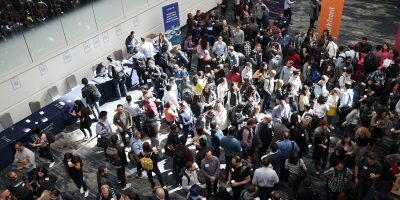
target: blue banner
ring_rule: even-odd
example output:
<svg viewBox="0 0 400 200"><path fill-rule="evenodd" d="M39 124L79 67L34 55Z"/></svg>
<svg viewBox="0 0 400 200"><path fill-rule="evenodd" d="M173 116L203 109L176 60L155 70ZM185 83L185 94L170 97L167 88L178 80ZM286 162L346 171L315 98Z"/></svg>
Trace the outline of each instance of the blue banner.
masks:
<svg viewBox="0 0 400 200"><path fill-rule="evenodd" d="M164 27L165 33L168 39L172 44L172 45L181 44L182 39L181 36L180 24L179 13L178 3L176 2L177 3L170 4L166 6L162 7L164 23Z"/></svg>

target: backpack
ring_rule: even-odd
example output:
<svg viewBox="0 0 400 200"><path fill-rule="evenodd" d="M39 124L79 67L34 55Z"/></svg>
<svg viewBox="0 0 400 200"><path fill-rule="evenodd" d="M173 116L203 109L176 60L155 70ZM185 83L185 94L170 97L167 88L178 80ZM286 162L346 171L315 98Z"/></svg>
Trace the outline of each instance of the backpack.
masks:
<svg viewBox="0 0 400 200"><path fill-rule="evenodd" d="M371 51L367 53L364 59L364 63L363 63L365 67L365 73L368 74L376 70L378 64L378 60L377 59L372 51Z"/></svg>
<svg viewBox="0 0 400 200"><path fill-rule="evenodd" d="M182 168L178 175L179 175L180 182L182 183L182 179L184 175L187 179L188 183L187 182L188 186L191 182L190 176L186 173L186 167L185 167L183 168Z"/></svg>
<svg viewBox="0 0 400 200"><path fill-rule="evenodd" d="M142 166L143 169L147 171L152 171L154 166L153 165L153 160L151 159L152 153L148 154L147 156L145 155L144 154L142 158L140 158L140 162Z"/></svg>
<svg viewBox="0 0 400 200"><path fill-rule="evenodd" d="M243 138L243 131L246 130L250 132L250 130L247 126L243 126L239 131L237 134L236 138L241 142L242 142Z"/></svg>
<svg viewBox="0 0 400 200"><path fill-rule="evenodd" d="M314 82L318 82L319 81L321 76L320 75L319 71L316 69L314 69L311 73L311 81Z"/></svg>
<svg viewBox="0 0 400 200"><path fill-rule="evenodd" d="M146 69L146 62L144 58L142 57L138 58L136 58L136 69L139 71L145 71Z"/></svg>
<svg viewBox="0 0 400 200"><path fill-rule="evenodd" d="M120 163L120 158L118 154L118 149L114 147L107 147L106 150L106 154L109 160L112 165L119 165Z"/></svg>
<svg viewBox="0 0 400 200"><path fill-rule="evenodd" d="M160 64L161 66L166 67L164 66L169 66L169 54L166 52L164 52L160 54L160 60L159 58Z"/></svg>
<svg viewBox="0 0 400 200"><path fill-rule="evenodd" d="M88 85L87 88L88 93L89 97L88 97L90 101L95 102L99 101L101 96L101 94L95 85Z"/></svg>
<svg viewBox="0 0 400 200"><path fill-rule="evenodd" d="M43 132L45 133L47 140L48 143L50 144L55 142L55 135L52 133L47 131Z"/></svg>
<svg viewBox="0 0 400 200"><path fill-rule="evenodd" d="M116 75L115 79L116 78L117 78L121 79L125 77L123 76L125 76L124 69L119 61L118 60L115 64L111 65Z"/></svg>
<svg viewBox="0 0 400 200"><path fill-rule="evenodd" d="M184 89L183 89L182 93L181 100L183 100L189 104L191 104L192 101L194 96L193 91L192 92L190 88L186 88Z"/></svg>

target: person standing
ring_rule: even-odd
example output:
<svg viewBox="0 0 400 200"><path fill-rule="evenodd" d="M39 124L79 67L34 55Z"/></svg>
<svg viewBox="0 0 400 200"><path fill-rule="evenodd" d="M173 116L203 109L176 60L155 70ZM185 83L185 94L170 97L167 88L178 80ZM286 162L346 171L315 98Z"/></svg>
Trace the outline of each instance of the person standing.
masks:
<svg viewBox="0 0 400 200"><path fill-rule="evenodd" d="M98 166L97 179L97 183L99 192L101 192L101 187L104 183L108 183L111 189L112 188L114 187L111 184L109 179L110 179L108 175L109 175L109 169L105 166L100 166L99 168Z"/></svg>
<svg viewBox="0 0 400 200"><path fill-rule="evenodd" d="M121 148L118 143L118 136L115 134L111 136L111 142L107 150L111 148L116 150L117 155L115 155L117 158L117 162L113 162L113 161L110 157L110 161L112 165L116 168L117 172L117 178L122 188L121 190L125 190L131 186L131 183L126 183L126 179L125 168L128 164L124 148Z"/></svg>
<svg viewBox="0 0 400 200"><path fill-rule="evenodd" d="M358 187L359 194L361 199L373 199L373 192L375 189L374 182L380 178L382 170L382 165L378 162L377 158L377 154L373 152L369 152L367 158L358 163L356 163L355 170L355 183Z"/></svg>
<svg viewBox="0 0 400 200"><path fill-rule="evenodd" d="M108 146L110 137L113 132L110 124L108 120L108 115L107 111L101 111L99 115L99 120L96 124L96 133L98 138L97 141L97 146L99 147L103 147L105 152L106 147Z"/></svg>
<svg viewBox="0 0 400 200"><path fill-rule="evenodd" d="M35 178L36 164L35 159L35 155L31 150L27 148L20 142L16 142L15 146L16 152L14 158L14 163L17 167L19 170L27 172L28 181L30 182L34 180Z"/></svg>
<svg viewBox="0 0 400 200"><path fill-rule="evenodd" d="M139 105L133 102L132 103L132 99L131 95L129 95L126 97L126 101L128 101L122 106L126 109L125 110L129 112L132 117L132 120L135 124L136 129L143 133L143 132L140 121L140 114L142 113L142 109L139 106Z"/></svg>
<svg viewBox="0 0 400 200"><path fill-rule="evenodd" d="M284 5L284 16L288 18L289 23L292 24L291 19L292 15L291 6L294 2L295 4L295 1L287 0L285 0Z"/></svg>
<svg viewBox="0 0 400 200"><path fill-rule="evenodd" d="M110 63L108 69L108 77L112 79L113 81L114 86L116 95L116 98L121 98L121 93L125 98L127 95L127 89L125 84L126 78L124 71L124 69L120 61L114 59L113 57L109 56L108 55L107 59Z"/></svg>
<svg viewBox="0 0 400 200"><path fill-rule="evenodd" d="M273 133L274 127L272 123L272 119L271 115L265 115L262 121L257 124L255 130L255 138L258 140L260 140L261 146L258 151L258 157L261 158L261 156L265 155L272 141L272 137L274 136L274 131Z"/></svg>
<svg viewBox="0 0 400 200"><path fill-rule="evenodd" d="M302 180L302 177L307 173L307 169L305 163L302 159L298 157L297 153L294 152L290 153L290 154L288 159L286 159L285 164L285 170L288 170L288 181L289 195L289 199L296 199L298 187Z"/></svg>
<svg viewBox="0 0 400 200"><path fill-rule="evenodd" d="M326 171L325 170L324 175L328 178L327 185L327 190L328 188L327 195L327 200L336 200L338 196L338 194L344 191L345 189L345 184L351 181L352 175L353 175L351 169L348 168L343 160L339 160L336 165L330 168Z"/></svg>
<svg viewBox="0 0 400 200"><path fill-rule="evenodd" d="M271 70L268 74L268 78L267 76L264 80L263 91L264 89L264 99L262 107L262 111L266 113L270 108L270 102L272 94L274 91L275 80L276 72L275 70Z"/></svg>
<svg viewBox="0 0 400 200"><path fill-rule="evenodd" d="M84 139L87 139L87 137L85 129L87 129L89 133L89 138L93 137L92 136L92 133L91 128L90 128L92 124L92 120L90 117L90 112L88 108L81 100L77 99L74 103L74 110L69 114L71 115L79 118L80 125L80 129L83 133L84 135Z"/></svg>
<svg viewBox="0 0 400 200"><path fill-rule="evenodd" d="M95 119L98 119L98 116L100 112L99 103L98 103L100 99L101 95L98 89L95 85L91 84L88 83L88 79L84 78L81 81L84 86L81 90L82 94L82 97L85 98L87 105L89 105L92 110L96 109L97 113L93 112Z"/></svg>
<svg viewBox="0 0 400 200"><path fill-rule="evenodd" d="M206 157L202 159L201 164L201 170L205 176L205 180L207 189L208 196L211 197L212 194L217 194L218 186L218 180L220 172L220 162L218 158L212 155L212 152L209 148L206 152Z"/></svg>
<svg viewBox="0 0 400 200"><path fill-rule="evenodd" d="M143 169L146 170L148 178L150 182L152 188L153 188L157 185L154 182L152 173L154 172L156 175L160 183L161 187L165 187L164 181L162 177L161 173L158 167L158 163L160 159L158 153L155 149L154 147L153 150L148 142L144 142L143 145L143 152L141 156L138 158L140 158L140 162Z"/></svg>
<svg viewBox="0 0 400 200"><path fill-rule="evenodd" d="M180 123L183 127L182 129L185 137L187 138L190 133L191 137L194 135L193 128L195 122L194 119L194 115L191 109L185 101L182 101L179 103L180 107L179 115Z"/></svg>
<svg viewBox="0 0 400 200"><path fill-rule="evenodd" d="M125 147L129 146L128 145L128 143L126 139L126 135L127 133L130 139L132 135L132 118L129 112L126 111L121 104L118 104L117 107L117 112L114 116L113 121L114 125L116 126L119 133L121 137Z"/></svg>
<svg viewBox="0 0 400 200"><path fill-rule="evenodd" d="M228 130L227 135L222 137L221 140L220 144L221 146L224 150L226 166L226 176L228 176L229 169L231 168L231 161L234 156L238 156L241 150L241 146L240 141L235 138L236 132L237 131L236 128L232 127L231 126Z"/></svg>
<svg viewBox="0 0 400 200"><path fill-rule="evenodd" d="M241 192L245 189L246 184L250 182L251 178L250 177L251 169L245 165L241 158L238 156L236 156L231 160L232 166L229 172L227 180L227 185L230 185L232 188L234 200L240 200L240 196Z"/></svg>
<svg viewBox="0 0 400 200"><path fill-rule="evenodd" d="M273 168L269 159L263 159L262 162L262 167L259 168L255 170L253 178L252 183L253 184L257 185L258 189L258 197L262 200L266 200L270 198L272 190L273 192L274 188L276 188L279 183L279 178L276 172Z"/></svg>
<svg viewBox="0 0 400 200"><path fill-rule="evenodd" d="M136 164L137 172L137 176L138 178L142 177L142 167L140 163L140 161L138 161L140 156L142 156L143 152L143 142L141 139L141 133L137 131L136 131L132 137L130 142L131 146L131 151L134 153L137 160Z"/></svg>
<svg viewBox="0 0 400 200"><path fill-rule="evenodd" d="M196 170L196 165L192 161L188 161L185 165L186 168L184 172L183 171L182 182L182 188L183 188L185 192L189 192L191 187L194 185L201 185L201 184L198 179L198 176Z"/></svg>
<svg viewBox="0 0 400 200"><path fill-rule="evenodd" d="M83 194L84 192L84 197L88 197L89 193L89 191L85 182L84 179L82 167L83 167L83 163L80 157L76 156L71 153L65 153L64 156L63 163L67 174L73 181L78 188L80 188L80 193Z"/></svg>
<svg viewBox="0 0 400 200"><path fill-rule="evenodd" d="M32 132L36 134L37 136L36 141L32 144L31 145L39 149L39 156L47 158L50 162L49 168L51 168L54 166L55 162L53 154L50 147L50 143L49 143L46 135L44 131L40 130L39 127L35 126L32 128Z"/></svg>
<svg viewBox="0 0 400 200"><path fill-rule="evenodd" d="M109 183L103 183L100 188L100 192L96 199L97 200L125 200L126 198L122 194L110 187Z"/></svg>
<svg viewBox="0 0 400 200"><path fill-rule="evenodd" d="M13 196L15 196L15 199L20 200L33 200L33 193L31 189L31 187L27 179L23 177L19 177L16 172L17 171L12 170L7 173L6 178L7 176L6 182L5 184L7 188L12 195ZM13 198L8 198L11 199Z"/></svg>
<svg viewBox="0 0 400 200"><path fill-rule="evenodd" d="M242 29L241 31L241 26L239 23L234 30L232 30L233 35L233 39L234 47L235 51L240 52L241 52L243 47L244 41L244 33Z"/></svg>

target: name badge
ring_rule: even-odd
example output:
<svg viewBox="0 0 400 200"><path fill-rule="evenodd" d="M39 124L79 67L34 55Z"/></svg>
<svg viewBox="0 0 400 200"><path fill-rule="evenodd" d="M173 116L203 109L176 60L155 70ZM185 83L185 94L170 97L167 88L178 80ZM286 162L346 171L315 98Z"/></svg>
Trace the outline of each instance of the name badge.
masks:
<svg viewBox="0 0 400 200"><path fill-rule="evenodd" d="M205 167L208 168L209 166L209 164L205 164Z"/></svg>
<svg viewBox="0 0 400 200"><path fill-rule="evenodd" d="M306 134L301 134L302 137L306 136L304 135Z"/></svg>
<svg viewBox="0 0 400 200"><path fill-rule="evenodd" d="M363 166L364 171L365 170L368 170L368 167L367 166Z"/></svg>

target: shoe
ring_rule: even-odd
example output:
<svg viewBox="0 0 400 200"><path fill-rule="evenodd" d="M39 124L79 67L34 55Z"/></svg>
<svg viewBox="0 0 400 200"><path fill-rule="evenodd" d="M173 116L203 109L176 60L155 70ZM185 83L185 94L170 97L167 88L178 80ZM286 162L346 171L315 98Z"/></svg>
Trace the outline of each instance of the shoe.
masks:
<svg viewBox="0 0 400 200"><path fill-rule="evenodd" d="M118 180L117 179L118 184L122 183L122 181Z"/></svg>
<svg viewBox="0 0 400 200"><path fill-rule="evenodd" d="M128 183L128 185L127 183L125 187L121 189L123 191L129 188L130 186L131 188L131 183Z"/></svg>
<svg viewBox="0 0 400 200"><path fill-rule="evenodd" d="M82 186L80 189L80 193L83 194L85 192Z"/></svg>
<svg viewBox="0 0 400 200"><path fill-rule="evenodd" d="M54 160L53 163L52 161L49 165L49 168L52 168L55 164Z"/></svg>
<svg viewBox="0 0 400 200"><path fill-rule="evenodd" d="M85 198L88 197L89 193L88 189L87 191L86 189L84 196Z"/></svg>
<svg viewBox="0 0 400 200"><path fill-rule="evenodd" d="M140 175L136 174L135 176L136 178L140 178L141 179L145 177L141 174Z"/></svg>

